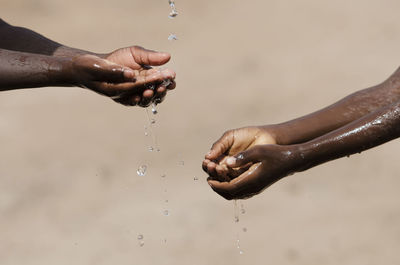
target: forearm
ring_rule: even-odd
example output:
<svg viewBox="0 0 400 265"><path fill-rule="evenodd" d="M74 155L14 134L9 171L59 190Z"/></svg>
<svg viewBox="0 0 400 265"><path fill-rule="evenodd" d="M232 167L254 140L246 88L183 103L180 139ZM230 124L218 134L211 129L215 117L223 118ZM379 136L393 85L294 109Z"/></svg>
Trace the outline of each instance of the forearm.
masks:
<svg viewBox="0 0 400 265"><path fill-rule="evenodd" d="M301 163L300 170L304 170L326 162L331 160L361 152L400 137L400 101L384 107L334 131L306 143L297 145Z"/></svg>
<svg viewBox="0 0 400 265"><path fill-rule="evenodd" d="M9 50L53 56L60 57L67 57L72 58L78 55L87 54L95 54L90 52L65 46L49 39L29 29L21 27L16 27L9 24L0 19L0 48Z"/></svg>
<svg viewBox="0 0 400 265"><path fill-rule="evenodd" d="M337 129L358 119L369 113L376 111L378 109L391 104L400 100L400 71L398 70L386 81L376 86L362 90L348 96L334 104L323 109L305 116L275 126L275 135L279 144L293 144L305 142Z"/></svg>
<svg viewBox="0 0 400 265"><path fill-rule="evenodd" d="M71 60L63 58L58 58L50 56L35 54L18 52L0 49L0 91L22 88L30 88L46 86L67 86L71 85L69 81L69 71L71 63Z"/></svg>

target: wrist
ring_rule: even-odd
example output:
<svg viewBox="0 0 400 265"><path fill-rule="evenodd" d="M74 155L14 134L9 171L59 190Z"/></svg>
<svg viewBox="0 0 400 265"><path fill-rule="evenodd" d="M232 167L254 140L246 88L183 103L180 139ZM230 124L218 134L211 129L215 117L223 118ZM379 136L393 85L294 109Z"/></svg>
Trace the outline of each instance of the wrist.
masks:
<svg viewBox="0 0 400 265"><path fill-rule="evenodd" d="M261 126L261 129L265 131L274 139L275 143L275 144L282 145L287 145L291 144L290 140L288 139L287 128L284 126L280 124L276 124L272 125L269 125Z"/></svg>
<svg viewBox="0 0 400 265"><path fill-rule="evenodd" d="M49 65L49 71L48 69L50 83L51 83L58 86L72 86L77 85L77 84L74 79L73 68L73 64L71 59L67 58L57 58L53 57L54 61L50 64Z"/></svg>

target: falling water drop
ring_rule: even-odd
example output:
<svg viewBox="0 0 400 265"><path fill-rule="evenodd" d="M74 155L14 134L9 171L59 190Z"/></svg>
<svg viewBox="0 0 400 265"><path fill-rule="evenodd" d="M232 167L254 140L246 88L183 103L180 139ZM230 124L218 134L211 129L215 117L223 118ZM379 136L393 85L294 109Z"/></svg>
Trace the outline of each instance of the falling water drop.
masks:
<svg viewBox="0 0 400 265"><path fill-rule="evenodd" d="M156 103L152 103L152 109L151 110L154 115L156 115L158 112L156 107Z"/></svg>
<svg viewBox="0 0 400 265"><path fill-rule="evenodd" d="M178 40L177 36L174 34L170 34L168 38L169 41L173 41Z"/></svg>
<svg viewBox="0 0 400 265"><path fill-rule="evenodd" d="M165 216L169 216L170 214L169 210L164 210L163 213Z"/></svg>
<svg viewBox="0 0 400 265"><path fill-rule="evenodd" d="M139 246L142 247L144 246L144 239L143 241L144 237L142 234L139 234L137 238L139 242Z"/></svg>
<svg viewBox="0 0 400 265"><path fill-rule="evenodd" d="M144 176L146 175L147 167L146 165L141 165L137 170L137 174L140 176Z"/></svg>

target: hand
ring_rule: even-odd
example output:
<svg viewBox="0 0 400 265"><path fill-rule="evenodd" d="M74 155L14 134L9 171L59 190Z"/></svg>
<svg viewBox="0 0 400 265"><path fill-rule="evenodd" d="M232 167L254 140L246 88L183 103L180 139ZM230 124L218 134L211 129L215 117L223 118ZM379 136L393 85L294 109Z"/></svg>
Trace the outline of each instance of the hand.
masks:
<svg viewBox="0 0 400 265"><path fill-rule="evenodd" d="M228 169L245 169L239 176L230 176L228 173L229 181L223 181L209 177L208 182L213 190L226 199L243 199L251 197L259 193L277 181L284 177L294 173L301 168L302 161L302 157L296 146L268 145L257 145L226 159L226 165Z"/></svg>
<svg viewBox="0 0 400 265"><path fill-rule="evenodd" d="M117 102L126 105L138 105L143 107L147 106L152 102L160 103L164 98L168 90L175 88L175 73L171 70L167 69L161 71L157 69L151 68L151 66L159 66L168 62L170 58L170 54L151 51L137 46L119 49L109 54L101 56L91 55L81 55L72 59L72 69L71 74L74 84L79 86L86 87L100 94L110 97Z"/></svg>
<svg viewBox="0 0 400 265"><path fill-rule="evenodd" d="M212 148L206 156L203 162L203 169L211 178L223 181L228 181L232 178L238 176L246 170L244 169L239 169L235 170L226 167L226 161L227 157L237 154L239 152L244 151L256 145L273 144L277 143L276 135L274 126L259 126L255 127L248 127L232 130L225 132L223 136L213 144Z"/></svg>

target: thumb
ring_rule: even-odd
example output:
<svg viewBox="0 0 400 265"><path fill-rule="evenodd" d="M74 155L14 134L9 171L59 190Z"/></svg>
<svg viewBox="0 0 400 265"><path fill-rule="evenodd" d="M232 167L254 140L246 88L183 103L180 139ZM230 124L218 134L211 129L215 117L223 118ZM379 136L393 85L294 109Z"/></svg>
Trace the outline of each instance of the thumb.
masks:
<svg viewBox="0 0 400 265"><path fill-rule="evenodd" d="M256 146L251 148L248 150L239 153L234 156L227 158L226 162L229 167L234 168L241 167L249 163L256 163L261 161L262 157L262 148L263 146L259 145L261 146Z"/></svg>
<svg viewBox="0 0 400 265"><path fill-rule="evenodd" d="M160 52L149 50L139 46L133 46L135 47L131 47L131 52L135 60L135 62L141 65L158 66L162 65L166 63L170 60L171 56L169 53L161 52Z"/></svg>

